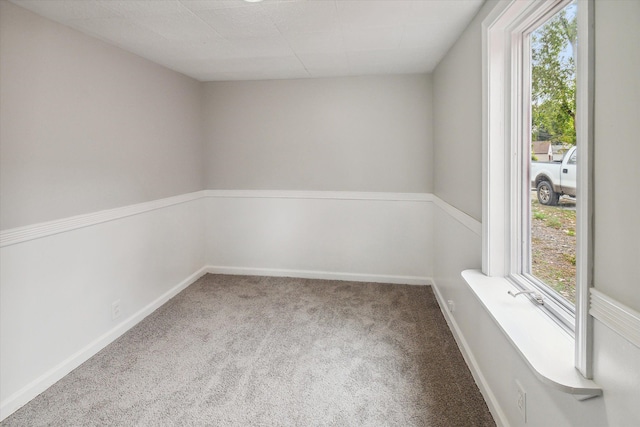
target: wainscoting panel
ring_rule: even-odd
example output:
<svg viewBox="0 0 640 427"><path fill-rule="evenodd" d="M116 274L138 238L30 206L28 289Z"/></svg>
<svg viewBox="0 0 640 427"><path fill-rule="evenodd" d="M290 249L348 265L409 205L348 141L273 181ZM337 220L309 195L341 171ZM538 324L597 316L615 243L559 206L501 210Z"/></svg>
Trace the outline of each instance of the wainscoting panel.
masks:
<svg viewBox="0 0 640 427"><path fill-rule="evenodd" d="M366 280L383 281L383 278L398 283L427 283L432 271L432 216L433 206L431 195L421 194L325 192L228 192L209 191L206 208L207 264L231 271L279 271L284 275L295 275L295 271L313 275L316 279L341 277L348 280Z"/></svg>
<svg viewBox="0 0 640 427"><path fill-rule="evenodd" d="M20 239L0 249L1 268L0 275L0 420L9 415L114 340L204 273L203 198L173 204L156 201L121 212L135 211L135 214L92 223L90 218L75 218L82 227L68 227L60 232L65 220L47 225L57 233L43 233L37 224L30 234L27 226L20 229L23 236L38 234L36 240ZM112 317L112 303L119 301L119 317Z"/></svg>

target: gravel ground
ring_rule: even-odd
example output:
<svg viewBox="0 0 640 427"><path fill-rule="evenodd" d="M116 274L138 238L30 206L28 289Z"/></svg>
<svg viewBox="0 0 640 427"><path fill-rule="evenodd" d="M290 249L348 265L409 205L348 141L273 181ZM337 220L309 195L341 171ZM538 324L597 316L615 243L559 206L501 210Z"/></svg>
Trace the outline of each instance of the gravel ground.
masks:
<svg viewBox="0 0 640 427"><path fill-rule="evenodd" d="M570 301L575 303L576 270L575 262L576 258L576 238L575 234L576 224L575 199L562 197L559 206L555 207L539 205L536 199L532 199L532 271L535 276L541 279Z"/></svg>

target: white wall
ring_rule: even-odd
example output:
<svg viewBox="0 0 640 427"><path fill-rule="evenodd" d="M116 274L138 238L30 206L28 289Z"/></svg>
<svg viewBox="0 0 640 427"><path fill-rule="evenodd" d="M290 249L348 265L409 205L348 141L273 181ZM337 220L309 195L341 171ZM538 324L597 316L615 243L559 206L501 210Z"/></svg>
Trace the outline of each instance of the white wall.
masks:
<svg viewBox="0 0 640 427"><path fill-rule="evenodd" d="M315 273L327 278L345 277L350 274L386 281L402 281L412 277L419 282L431 275L431 204L396 198L396 193L426 193L431 191L432 159L431 78L428 74L295 80L206 83L204 111L206 139L207 184L210 189L243 190L243 198L218 197L207 200L207 263L233 271L266 274L272 269L290 275ZM378 194L377 200L363 200L360 191ZM341 192L340 199L326 197L325 191ZM264 197L275 190L279 191L275 197Z"/></svg>
<svg viewBox="0 0 640 427"><path fill-rule="evenodd" d="M0 195L2 202L0 229L6 229L200 190L204 188L202 153L201 105L202 87L199 82L36 15L3 0L0 4Z"/></svg>
<svg viewBox="0 0 640 427"><path fill-rule="evenodd" d="M203 201L200 199L176 205L15 244L0 248L0 417L4 417L28 401L117 337L160 305L166 298L190 283L204 266ZM120 300L121 314L117 320L111 318L111 303Z"/></svg>
<svg viewBox="0 0 640 427"><path fill-rule="evenodd" d="M207 148L207 184L210 189L353 191L401 192L430 192L432 188L432 152L431 77L427 75L403 75L396 76L354 77L318 79L242 82L222 82L206 83L205 115Z"/></svg>
<svg viewBox="0 0 640 427"><path fill-rule="evenodd" d="M441 211L434 213L434 283L443 300L454 299L457 308L452 316L468 349L484 380L485 395L499 421L512 425L524 425L516 408L515 379L520 382L527 393L527 426L627 426L640 425L640 349L595 320L594 379L604 389L604 396L582 402L542 384L508 341L460 276L461 270L481 267L481 237ZM640 156L640 148L634 137L640 106L637 77L640 73L637 54L639 5L636 1L597 1L596 6L596 184L595 201L596 287L640 311L635 274L640 257L639 252L638 190L640 183L636 159ZM435 194L450 204L480 221L481 215L481 150L482 144L481 107L481 22L497 2L488 2L433 73L434 97L434 134Z"/></svg>
<svg viewBox="0 0 640 427"><path fill-rule="evenodd" d="M351 193L249 191L245 192L222 192L207 200L206 220L207 226L207 261L209 265L224 268L219 270L259 275L276 274L304 277L400 283L426 284L432 272L432 218L433 204L427 194Z"/></svg>
<svg viewBox="0 0 640 427"><path fill-rule="evenodd" d="M193 279L204 264L204 201L197 199L156 209L155 203L143 206L137 215L121 217L131 211L131 203L144 202L203 189L203 142L201 128L201 84L193 80L28 12L10 3L0 1L0 209L2 224L0 259L0 420L114 339ZM109 214L111 221L92 224L95 211L125 206ZM111 303L120 299L121 316L111 320ZM78 214L87 214L88 227L76 228ZM29 241L32 231L54 233ZM33 226L37 223L58 219L62 221ZM12 236L27 237L16 244Z"/></svg>
<svg viewBox="0 0 640 427"><path fill-rule="evenodd" d="M207 184L210 189L245 190L244 198L218 197L207 200L207 260L210 265L224 267L226 271L243 271L267 275L269 268L290 275L315 273L328 278L352 274L377 280L401 281L411 277L420 282L431 275L430 246L431 203L398 200L392 193L425 193L431 191L432 159L431 79L429 75L353 77L321 79L206 83L204 112L206 139ZM387 193L376 200L362 200L355 192ZM325 191L343 192L339 200L326 196ZM273 197L263 197L272 190L288 190ZM304 191L303 197L292 196L291 190Z"/></svg>

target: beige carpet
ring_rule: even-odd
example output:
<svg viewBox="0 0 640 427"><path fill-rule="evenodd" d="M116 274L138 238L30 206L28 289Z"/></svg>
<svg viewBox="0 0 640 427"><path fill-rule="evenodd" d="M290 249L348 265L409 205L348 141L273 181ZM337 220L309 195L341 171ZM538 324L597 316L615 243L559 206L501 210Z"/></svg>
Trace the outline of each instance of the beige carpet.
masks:
<svg viewBox="0 0 640 427"><path fill-rule="evenodd" d="M263 426L494 426L494 422L441 314L430 287L281 278L206 275L170 301L131 330L3 422L7 426L68 426L101 425L141 426L176 425Z"/></svg>

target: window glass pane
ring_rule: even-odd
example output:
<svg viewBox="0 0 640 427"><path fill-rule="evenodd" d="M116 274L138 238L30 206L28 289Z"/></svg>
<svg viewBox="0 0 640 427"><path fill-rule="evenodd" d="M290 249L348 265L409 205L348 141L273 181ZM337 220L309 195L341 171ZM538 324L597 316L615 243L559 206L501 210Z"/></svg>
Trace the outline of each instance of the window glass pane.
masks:
<svg viewBox="0 0 640 427"><path fill-rule="evenodd" d="M530 171L531 185L530 202L531 210L530 257L531 273L555 292L575 304L576 268L576 129L575 125L576 103L575 97L576 83L576 43L577 35L576 4L571 3L540 26L531 35L531 164Z"/></svg>

